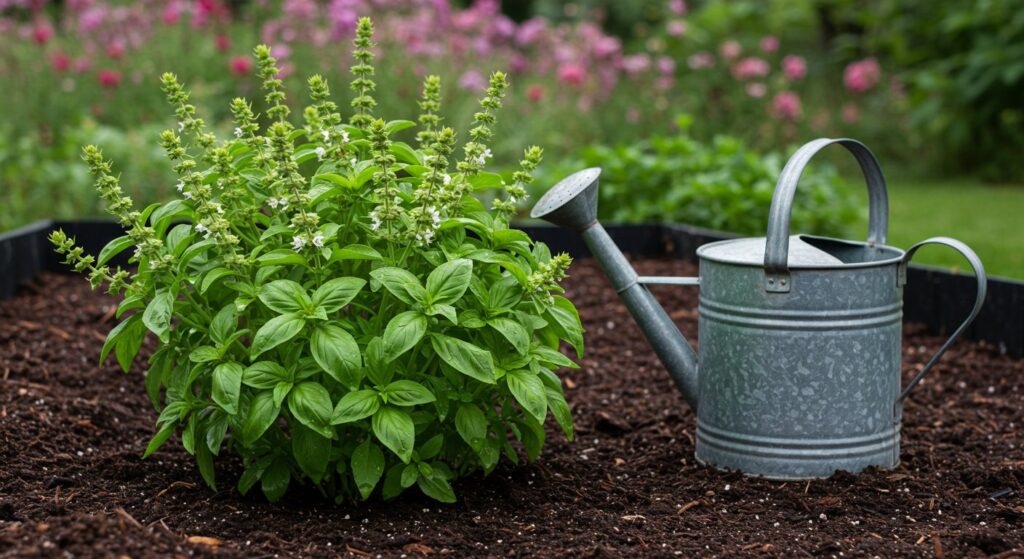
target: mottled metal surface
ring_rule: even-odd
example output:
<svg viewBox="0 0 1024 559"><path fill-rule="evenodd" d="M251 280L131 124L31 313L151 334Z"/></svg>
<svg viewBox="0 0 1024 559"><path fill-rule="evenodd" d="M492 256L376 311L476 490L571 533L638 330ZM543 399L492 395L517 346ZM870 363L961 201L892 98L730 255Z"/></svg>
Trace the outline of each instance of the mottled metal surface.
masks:
<svg viewBox="0 0 1024 559"><path fill-rule="evenodd" d="M702 259L699 330L700 348L699 399L696 456L701 462L762 476L787 479L830 476L836 469L857 472L868 466L894 467L898 461L899 426L894 406L900 390L902 292L898 282L898 263L850 269L791 270L792 289L784 294L764 291L762 267L733 265Z"/></svg>

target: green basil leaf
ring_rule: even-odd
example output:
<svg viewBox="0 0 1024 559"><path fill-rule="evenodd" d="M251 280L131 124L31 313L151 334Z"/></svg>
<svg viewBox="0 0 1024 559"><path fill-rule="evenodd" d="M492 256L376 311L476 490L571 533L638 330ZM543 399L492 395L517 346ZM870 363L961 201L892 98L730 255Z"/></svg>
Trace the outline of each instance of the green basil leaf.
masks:
<svg viewBox="0 0 1024 559"><path fill-rule="evenodd" d="M435 396L423 385L414 381L408 380L399 380L391 383L384 388L381 392L387 403L400 406L411 406L429 403L436 400Z"/></svg>
<svg viewBox="0 0 1024 559"><path fill-rule="evenodd" d="M312 429L307 428L300 424L291 425L292 443L292 453L301 470L315 483L319 483L326 474L331 451L331 441Z"/></svg>
<svg viewBox="0 0 1024 559"><path fill-rule="evenodd" d="M196 462L202 478L211 489L215 491L217 490L215 479L215 472L211 453L205 444L197 444L195 450ZM203 437L205 440L205 433Z"/></svg>
<svg viewBox="0 0 1024 559"><path fill-rule="evenodd" d="M244 370L243 366L236 362L232 361L219 364L213 371L212 380L212 398L228 415L235 415L237 412L241 383Z"/></svg>
<svg viewBox="0 0 1024 559"><path fill-rule="evenodd" d="M453 324L458 324L457 310L453 306L445 304L432 304L426 308L424 312L429 316L442 315L448 319Z"/></svg>
<svg viewBox="0 0 1024 559"><path fill-rule="evenodd" d="M410 349L418 343L426 333L428 325L426 317L418 311L406 311L392 318L386 327L383 337L383 351L385 362L390 362Z"/></svg>
<svg viewBox="0 0 1024 559"><path fill-rule="evenodd" d="M456 497L452 488L448 480L443 477L440 473L435 471L431 477L420 476L417 481L417 485L424 494L433 499L443 503L456 503Z"/></svg>
<svg viewBox="0 0 1024 559"><path fill-rule="evenodd" d="M476 405L470 404L464 404L459 407L455 417L456 429L461 437L474 451L479 453L487 439L488 422L483 412Z"/></svg>
<svg viewBox="0 0 1024 559"><path fill-rule="evenodd" d="M148 457L161 447L176 429L179 422L175 420L167 423L156 433L147 446L143 455L143 459Z"/></svg>
<svg viewBox="0 0 1024 559"><path fill-rule="evenodd" d="M542 424L533 420L532 417L527 416L524 420L513 423L519 427L519 438L527 455L529 461L535 461L539 455L543 447L546 438L546 434Z"/></svg>
<svg viewBox="0 0 1024 559"><path fill-rule="evenodd" d="M457 371L484 383L495 384L495 374L493 358L490 352L460 339L442 335L431 335L431 341L433 349L442 360Z"/></svg>
<svg viewBox="0 0 1024 559"><path fill-rule="evenodd" d="M141 313L136 313L115 326L108 334L100 353L100 366L104 363L110 351L114 350L119 364L124 372L128 372L131 364L140 347L145 335L146 328L142 322L142 317Z"/></svg>
<svg viewBox="0 0 1024 559"><path fill-rule="evenodd" d="M402 493L404 489L400 483L402 472L405 466L401 463L397 463L387 470L382 487L382 495L385 500L393 499Z"/></svg>
<svg viewBox="0 0 1024 559"><path fill-rule="evenodd" d="M545 390L548 407L556 421L562 429L569 441L574 440L574 429L571 411L563 395L559 392L549 387L545 386Z"/></svg>
<svg viewBox="0 0 1024 559"><path fill-rule="evenodd" d="M426 287L432 304L451 304L457 301L463 296L469 285L472 274L472 261L464 258L449 261L434 269L427 278Z"/></svg>
<svg viewBox="0 0 1024 559"><path fill-rule="evenodd" d="M370 272L371 277L382 285L385 289L402 302L411 305L417 302L426 304L426 291L414 275L403 269L392 267L381 267Z"/></svg>
<svg viewBox="0 0 1024 559"><path fill-rule="evenodd" d="M279 457L273 461L270 465L263 473L261 477L261 488L268 501L275 502L281 499L287 491L291 476L291 472L287 462L284 458Z"/></svg>
<svg viewBox="0 0 1024 559"><path fill-rule="evenodd" d="M407 120L396 120L385 123L384 130L385 135L390 136L400 131L416 126L415 122Z"/></svg>
<svg viewBox="0 0 1024 559"><path fill-rule="evenodd" d="M164 343L169 343L169 335L170 325L173 314L174 295L169 291L161 289L147 306L143 314L142 320L146 327L157 336L160 341Z"/></svg>
<svg viewBox="0 0 1024 559"><path fill-rule="evenodd" d="M289 380L288 372L278 363L270 361L259 361L246 368L241 381L247 386L263 390L272 389L280 382Z"/></svg>
<svg viewBox="0 0 1024 559"><path fill-rule="evenodd" d="M439 454L443 447L444 437L442 434L437 434L419 447L418 452L422 460L430 460Z"/></svg>
<svg viewBox="0 0 1024 559"><path fill-rule="evenodd" d="M351 244L333 252L330 259L331 262L343 260L380 260L384 258L378 251L366 245L356 244Z"/></svg>
<svg viewBox="0 0 1024 559"><path fill-rule="evenodd" d="M204 275L199 290L200 294L205 294L216 281L225 277L234 275L235 272L227 268L221 267L212 269Z"/></svg>
<svg viewBox="0 0 1024 559"><path fill-rule="evenodd" d="M293 382L281 381L274 386L273 391L274 406L280 407L291 390L294 386Z"/></svg>
<svg viewBox="0 0 1024 559"><path fill-rule="evenodd" d="M195 348L190 352L189 359L195 363L202 363L218 361L221 357L221 353L218 349L208 345L203 345Z"/></svg>
<svg viewBox="0 0 1024 559"><path fill-rule="evenodd" d="M363 287L366 283L364 279L352 277L342 277L333 279L325 283L319 288L315 292L312 299L313 304L322 308L329 313L337 311L352 301Z"/></svg>
<svg viewBox="0 0 1024 559"><path fill-rule="evenodd" d="M303 256L290 249L278 249L262 255L257 258L258 265L261 267L270 266L306 266L307 262Z"/></svg>
<svg viewBox="0 0 1024 559"><path fill-rule="evenodd" d="M574 369L580 367L570 359L556 350L542 345L537 345L532 348L532 352L539 362L545 363L559 367L564 367Z"/></svg>
<svg viewBox="0 0 1024 559"><path fill-rule="evenodd" d="M328 438L333 438L334 430L330 425L333 407L328 391L320 384L313 382L303 382L292 388L288 396L288 407L292 414L298 421Z"/></svg>
<svg viewBox="0 0 1024 559"><path fill-rule="evenodd" d="M352 454L351 465L353 476L360 494L364 500L368 498L384 473L385 458L383 453L379 447L371 441L367 440L358 446Z"/></svg>
<svg viewBox="0 0 1024 559"><path fill-rule="evenodd" d="M564 297L558 296L554 297L555 305L547 307L547 314L553 318L558 327L559 336L567 341L576 351L578 359L582 359L584 348L583 328L579 316L578 312L573 303Z"/></svg>
<svg viewBox="0 0 1024 559"><path fill-rule="evenodd" d="M107 243L101 250L94 265L98 267L104 265L117 255L134 244L132 239L129 235L125 235L116 238Z"/></svg>
<svg viewBox="0 0 1024 559"><path fill-rule="evenodd" d="M205 438L206 446L214 456L218 455L221 446L229 426L228 416L217 410L211 417L206 433Z"/></svg>
<svg viewBox="0 0 1024 559"><path fill-rule="evenodd" d="M305 320L293 314L286 314L272 318L259 329L254 337L250 351L251 358L255 358L267 351L294 338L303 328L305 324Z"/></svg>
<svg viewBox="0 0 1024 559"><path fill-rule="evenodd" d="M415 484L419 476L419 471L415 463L409 463L403 470L400 483L403 488L408 488Z"/></svg>
<svg viewBox="0 0 1024 559"><path fill-rule="evenodd" d="M547 401L545 388L543 383L535 373L525 370L518 370L507 373L505 377L509 390L525 411L540 423L544 422L547 411Z"/></svg>
<svg viewBox="0 0 1024 559"><path fill-rule="evenodd" d="M375 390L365 389L356 391L350 392L341 398L334 410L330 422L334 425L356 421L370 416L377 412L380 407L380 400L378 394Z"/></svg>
<svg viewBox="0 0 1024 559"><path fill-rule="evenodd" d="M261 391L251 400L246 418L242 425L242 442L244 446L250 446L263 435L266 430L272 425L279 415L280 408L274 405L273 396L270 391Z"/></svg>
<svg viewBox="0 0 1024 559"><path fill-rule="evenodd" d="M372 428L375 435L382 444L393 452L406 464L410 463L415 440L415 428L412 420L408 413L396 407L386 406L374 413L372 421Z"/></svg>
<svg viewBox="0 0 1024 559"><path fill-rule="evenodd" d="M519 354L525 354L529 351L530 343L530 334L519 322L505 317L498 317L487 320L487 324L496 330L507 340L508 340Z"/></svg>
<svg viewBox="0 0 1024 559"><path fill-rule="evenodd" d="M269 308L279 313L293 313L312 308L311 300L302 286L294 281L283 279L270 282L262 286L259 291L259 299Z"/></svg>
<svg viewBox="0 0 1024 559"><path fill-rule="evenodd" d="M215 315L210 324L210 338L219 346L223 346L225 341L236 331L237 325L237 310L234 303L228 303Z"/></svg>
<svg viewBox="0 0 1024 559"><path fill-rule="evenodd" d="M362 376L362 361L358 345L354 338L346 330L331 324L319 324L314 331L310 340L310 346L311 352L317 364L333 378L340 383L350 388L354 388L358 386Z"/></svg>

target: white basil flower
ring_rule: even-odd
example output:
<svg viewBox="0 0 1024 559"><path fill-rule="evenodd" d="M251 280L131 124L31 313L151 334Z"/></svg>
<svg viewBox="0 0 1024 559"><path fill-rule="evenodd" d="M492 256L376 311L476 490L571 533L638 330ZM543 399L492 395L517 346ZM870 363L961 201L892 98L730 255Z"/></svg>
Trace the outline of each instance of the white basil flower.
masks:
<svg viewBox="0 0 1024 559"><path fill-rule="evenodd" d="M240 127L236 127L234 130L234 134L237 138L241 138L243 135L243 131Z"/></svg>
<svg viewBox="0 0 1024 559"><path fill-rule="evenodd" d="M324 239L325 241L323 234L318 233L312 238L312 244L316 247L321 249L324 245Z"/></svg>
<svg viewBox="0 0 1024 559"><path fill-rule="evenodd" d="M297 251L301 250L306 244L306 239L301 236L297 235L293 236L292 245L294 250Z"/></svg>
<svg viewBox="0 0 1024 559"><path fill-rule="evenodd" d="M179 181L176 185L176 188L179 193L184 191L184 185L183 181Z"/></svg>
<svg viewBox="0 0 1024 559"><path fill-rule="evenodd" d="M326 148L322 146L315 148L315 153L316 153L319 161L323 161L325 159L327 152Z"/></svg>

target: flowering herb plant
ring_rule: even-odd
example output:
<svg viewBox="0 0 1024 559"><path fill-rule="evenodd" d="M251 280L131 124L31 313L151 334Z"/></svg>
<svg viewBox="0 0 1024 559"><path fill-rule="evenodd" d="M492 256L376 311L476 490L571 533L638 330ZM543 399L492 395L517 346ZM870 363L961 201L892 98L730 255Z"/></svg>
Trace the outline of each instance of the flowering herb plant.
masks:
<svg viewBox="0 0 1024 559"><path fill-rule="evenodd" d="M235 138L221 142L207 130L174 75L163 75L163 87L177 114L178 130L164 131L160 141L175 166L181 198L136 211L96 146L84 149L101 195L127 232L92 258L60 231L50 238L74 269L125 297L116 312L123 321L111 331L102 349L101 362L112 352L127 372L148 331L160 340L146 375L145 387L155 406L163 405L147 457L177 431L207 484L215 488L214 457L226 450L241 455L245 468L237 487L244 494L258 483L268 500L281 499L291 482L309 483L339 502L369 498L377 489L387 499L414 485L439 502L455 501L451 480L476 470L493 471L502 454L512 461L537 458L545 439L544 423L549 412L571 440L572 421L555 368L576 366L556 349L563 340L583 356L582 327L574 305L558 293L570 260L507 225L541 157L541 149L530 147L510 183L484 170L490 151L486 145L507 84L503 73L493 74L459 161L454 163L456 136L439 115L440 80L425 79L415 147L392 137L415 122L374 118L371 21L361 19L355 44L352 114L345 124L323 78L311 77L303 128L291 125L276 62L266 46L255 50L271 123L263 131L248 102L234 100ZM112 257L133 246L135 274L106 265ZM471 194L484 189L498 189L490 210Z"/></svg>

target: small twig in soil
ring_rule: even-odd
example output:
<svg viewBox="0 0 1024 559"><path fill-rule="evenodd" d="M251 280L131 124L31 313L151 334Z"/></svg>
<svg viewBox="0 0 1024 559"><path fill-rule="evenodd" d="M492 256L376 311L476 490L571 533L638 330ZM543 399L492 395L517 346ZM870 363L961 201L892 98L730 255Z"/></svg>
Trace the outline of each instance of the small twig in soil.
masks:
<svg viewBox="0 0 1024 559"><path fill-rule="evenodd" d="M944 559L944 554L939 533L934 531L932 534L934 549L934 554L937 559Z"/></svg>
<svg viewBox="0 0 1024 559"><path fill-rule="evenodd" d="M362 556L367 557L371 555L369 552L358 549L353 547L347 544L345 548L347 552Z"/></svg>
<svg viewBox="0 0 1024 559"><path fill-rule="evenodd" d="M687 503L680 507L676 514L682 514L691 509L697 506L702 504L702 501L698 500L694 500Z"/></svg>
<svg viewBox="0 0 1024 559"><path fill-rule="evenodd" d="M164 494L170 490L176 488L180 487L189 489L193 489L196 487L193 483L182 481L175 481L166 488L160 491L153 499L154 501L160 498Z"/></svg>
<svg viewBox="0 0 1024 559"><path fill-rule="evenodd" d="M127 522L134 526L134 527L142 529L143 527L134 517L122 508L118 506L115 511L121 519L122 528L123 530L123 523Z"/></svg>

